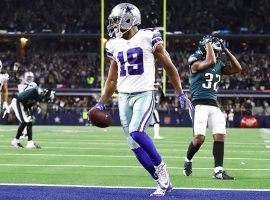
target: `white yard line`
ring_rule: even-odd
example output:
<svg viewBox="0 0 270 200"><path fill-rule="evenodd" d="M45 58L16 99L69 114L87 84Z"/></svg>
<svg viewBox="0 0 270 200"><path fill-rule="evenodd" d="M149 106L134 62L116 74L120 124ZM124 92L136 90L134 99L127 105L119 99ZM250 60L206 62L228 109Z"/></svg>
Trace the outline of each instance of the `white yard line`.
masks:
<svg viewBox="0 0 270 200"><path fill-rule="evenodd" d="M38 139L39 142L43 142L55 144L96 144L100 145L101 141L103 145L127 145L124 138L122 139L109 139L107 138L102 140L96 139L87 138L83 139L70 138L66 137L68 138L62 138L42 139ZM167 141L166 139L162 140L153 140L156 145L167 145L171 144L180 145L184 145L188 146L188 142L171 141ZM261 143L241 142L227 142L224 144L228 146L233 145L231 146L236 145L238 146L241 145L245 146L250 145L254 145L258 146L262 144ZM0 143L5 142L11 143L12 138L10 139L5 138L3 139L1 139ZM213 144L212 140L211 142L204 142L204 144Z"/></svg>
<svg viewBox="0 0 270 200"><path fill-rule="evenodd" d="M43 146L42 144L42 149L59 149L78 150L103 150L110 151L108 150L115 151L124 151L128 150L128 147L126 143L126 148L121 148L109 147L103 148L105 147L84 147L68 146L70 147L64 146L60 147L54 146ZM262 153L269 153L269 150L247 150L249 151L242 150L244 151L238 150L226 150L226 152L230 152L235 153L233 152L240 153L246 153L250 154L255 153L253 154ZM159 147L158 148L159 151L176 152L186 152L187 150L188 149L174 148L175 149ZM10 145L0 145L0 149L13 148L15 148ZM200 152L212 152L212 149L200 149ZM27 149L19 149L22 150L29 150Z"/></svg>
<svg viewBox="0 0 270 200"><path fill-rule="evenodd" d="M80 188L96 188L121 189L156 189L153 187L145 187L127 186L101 186L95 185L91 186L83 185L66 185L48 184L29 184L21 183L23 184L13 183L0 183L0 186L17 186L42 187L61 187ZM219 190L228 191L262 191L269 192L270 190L270 189L240 189L222 188L192 188L178 187L174 187L174 190L202 190L221 191Z"/></svg>
<svg viewBox="0 0 270 200"><path fill-rule="evenodd" d="M8 156L24 156L28 157L32 156L47 157L91 157L110 158L134 158L134 156L132 155L112 155L94 154L84 154L86 155L80 154L55 154L41 153L37 153L29 154L31 153L26 154L22 153L1 153L1 157ZM228 157L223 159L230 160L243 160L262 161L270 161L270 158L254 158L246 157L248 158L240 157L231 157L233 158ZM181 159L184 157L178 156L163 156L164 158L171 159ZM196 157L196 159L213 159L213 157L205 157L199 156L201 157Z"/></svg>
<svg viewBox="0 0 270 200"><path fill-rule="evenodd" d="M64 165L54 164L50 165L40 164L18 164L14 163L12 164L0 164L0 167L56 167L75 168L123 168L128 169L126 168L139 169L143 167L139 166L135 166L127 165L129 166L121 165L106 165L108 166L102 165ZM247 169L239 168L228 168L228 170L233 171L270 171L270 168L245 168ZM195 170L213 170L213 168L192 168ZM181 167L170 167L170 169L175 169L179 170L183 168Z"/></svg>
<svg viewBox="0 0 270 200"><path fill-rule="evenodd" d="M264 129L260 129L261 135L264 141L265 146L266 148L270 148L270 129L268 129L262 128Z"/></svg>

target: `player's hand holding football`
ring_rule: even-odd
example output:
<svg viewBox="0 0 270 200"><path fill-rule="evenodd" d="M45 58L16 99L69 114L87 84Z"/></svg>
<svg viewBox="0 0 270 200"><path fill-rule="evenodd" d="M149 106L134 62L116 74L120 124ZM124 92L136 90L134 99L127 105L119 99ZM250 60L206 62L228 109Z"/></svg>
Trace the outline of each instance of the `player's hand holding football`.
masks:
<svg viewBox="0 0 270 200"><path fill-rule="evenodd" d="M89 120L90 120L93 125L99 127L104 128L109 126L112 125L113 120L112 117L109 112L105 110L105 105L103 103L99 102L93 107L92 107L88 113Z"/></svg>
<svg viewBox="0 0 270 200"><path fill-rule="evenodd" d="M105 105L101 102L99 102L90 110L95 109L96 109L96 108L100 110L105 110L106 109Z"/></svg>

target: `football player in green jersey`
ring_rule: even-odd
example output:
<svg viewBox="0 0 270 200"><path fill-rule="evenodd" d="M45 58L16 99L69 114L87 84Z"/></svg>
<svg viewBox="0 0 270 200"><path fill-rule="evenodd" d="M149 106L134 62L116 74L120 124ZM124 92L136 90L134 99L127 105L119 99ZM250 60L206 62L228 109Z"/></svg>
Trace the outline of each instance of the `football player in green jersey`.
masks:
<svg viewBox="0 0 270 200"><path fill-rule="evenodd" d="M19 148L23 148L19 140L24 128L27 127L28 138L28 142L26 146L26 148L35 149L40 147L33 142L32 137L32 127L33 111L33 107L37 102L44 101L53 101L55 97L55 92L49 89L43 89L37 86L19 93L12 99L11 106L14 111L17 118L21 123L17 131L16 137L13 139L11 143L14 147Z"/></svg>
<svg viewBox="0 0 270 200"><path fill-rule="evenodd" d="M205 36L199 43L199 48L195 53L190 56L188 60L190 68L190 92L192 103L195 108L193 115L193 124L194 138L189 145L184 164L183 174L189 177L192 173L192 158L204 142L206 133L206 127L208 127L213 136L213 153L215 165L213 178L227 180L232 180L235 178L230 176L223 170L224 148L224 143L226 132L226 122L217 102L217 94L218 86L222 75L231 75L241 72L241 66L237 60L228 49L224 47L222 40L212 36ZM220 58L221 53L225 53L225 54L230 64L224 64Z"/></svg>

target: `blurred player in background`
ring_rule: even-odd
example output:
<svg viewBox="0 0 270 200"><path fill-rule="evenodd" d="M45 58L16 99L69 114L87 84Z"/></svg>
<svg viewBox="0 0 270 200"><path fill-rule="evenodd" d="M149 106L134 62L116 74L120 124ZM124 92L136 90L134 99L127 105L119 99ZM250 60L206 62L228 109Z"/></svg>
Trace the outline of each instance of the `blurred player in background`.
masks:
<svg viewBox="0 0 270 200"><path fill-rule="evenodd" d="M25 72L24 75L23 79L22 77L21 80L20 84L18 84L18 91L19 93L25 91L29 89L37 86L37 85L34 81L34 76L33 72L29 71L30 72Z"/></svg>
<svg viewBox="0 0 270 200"><path fill-rule="evenodd" d="M224 144L226 132L226 124L225 119L217 103L217 92L219 83L222 75L232 75L241 72L241 66L237 60L228 49L224 47L223 42L218 38L211 36L205 36L199 43L199 50L190 56L188 60L190 67L190 91L192 102L195 108L195 112L193 118L193 123L194 137L188 148L185 160L183 174L189 177L192 173L192 158L199 149L205 140L206 130L207 124L213 136L214 143L213 144L213 153L215 165L213 178L227 180L232 180L235 178L228 175L223 169L224 151ZM229 63L224 64L220 59L221 53L225 53L229 61Z"/></svg>
<svg viewBox="0 0 270 200"><path fill-rule="evenodd" d="M29 71L25 72L24 75L20 76L17 73L18 69L20 68L20 64L17 62L15 62L13 68L14 75L15 79L19 84L18 85L18 92L20 93L27 90L37 86L37 85L34 81L34 76L33 72ZM27 139L27 127L25 127L23 131L23 133L20 139Z"/></svg>
<svg viewBox="0 0 270 200"><path fill-rule="evenodd" d="M107 103L117 88L119 101L119 111L121 123L123 128L129 145L138 160L142 165L150 174L157 183L157 188L155 192L150 195L155 196L164 196L168 192L172 190L170 179L166 164L162 159L150 137L147 135L146 130L150 122L152 113L155 105L154 93L155 71L155 57L159 60L169 76L176 91L182 107L188 100L182 90L180 79L176 69L163 45L161 35L156 29L143 29L139 30L137 26L141 24L141 14L137 7L128 3L122 3L113 8L109 17L108 31L111 38L106 44L106 54L110 59L110 66L105 86L102 94L95 108L105 110L104 104Z"/></svg>
<svg viewBox="0 0 270 200"><path fill-rule="evenodd" d="M2 61L0 59L0 111L3 110L4 114L4 115L10 111L8 104L8 85L9 75L3 69Z"/></svg>
<svg viewBox="0 0 270 200"><path fill-rule="evenodd" d="M160 121L159 114L157 109L157 105L160 103L160 99L164 97L164 95L159 83L155 83L155 106L153 112L152 119L150 123L151 126L153 126L154 132L154 139L164 139L164 137L161 137L159 133L160 133Z"/></svg>
<svg viewBox="0 0 270 200"><path fill-rule="evenodd" d="M18 77L18 75L15 75L16 79L19 84L18 85L18 91L19 93L27 90L37 86L37 85L34 81L34 76L33 72L29 71L26 71L22 76ZM23 135L20 137L23 139L27 139L27 129L25 126L25 129L23 131ZM20 65L19 63L15 63L13 69L15 73L18 69L18 68Z"/></svg>
<svg viewBox="0 0 270 200"><path fill-rule="evenodd" d="M55 92L51 90L47 89L43 89L37 86L29 89L17 94L12 100L11 105L11 106L14 111L17 118L21 123L18 129L16 136L12 141L11 143L14 147L19 148L23 148L23 147L19 140L21 135L24 128L27 127L28 141L26 148L35 149L40 148L32 139L32 127L33 111L33 107L37 102L44 101L53 101L55 96Z"/></svg>

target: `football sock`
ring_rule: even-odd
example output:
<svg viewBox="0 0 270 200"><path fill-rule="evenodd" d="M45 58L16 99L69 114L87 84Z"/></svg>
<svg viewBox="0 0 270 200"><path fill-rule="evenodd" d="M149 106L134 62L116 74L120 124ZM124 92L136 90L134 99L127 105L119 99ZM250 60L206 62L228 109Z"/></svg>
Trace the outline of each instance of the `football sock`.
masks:
<svg viewBox="0 0 270 200"><path fill-rule="evenodd" d="M136 149L132 149L132 150L136 156L136 157L141 164L149 173L153 178L154 179L156 180L157 178L155 175L155 169L154 165L152 161L145 151L140 147Z"/></svg>
<svg viewBox="0 0 270 200"><path fill-rule="evenodd" d="M186 156L188 160L192 160L192 159L196 152L200 149L201 145L202 144L196 144L198 145L194 146L192 140L189 145L188 150Z"/></svg>
<svg viewBox="0 0 270 200"><path fill-rule="evenodd" d="M148 155L151 159L154 165L157 166L161 163L162 160L161 157L157 151L152 140L151 139L145 132L138 132L136 131L131 133L131 137L139 144Z"/></svg>
<svg viewBox="0 0 270 200"><path fill-rule="evenodd" d="M215 163L215 167L222 166L223 166L224 150L224 142L219 141L215 141L213 145L213 154Z"/></svg>
<svg viewBox="0 0 270 200"><path fill-rule="evenodd" d="M160 125L157 123L155 123L154 126L154 137L159 137L159 133Z"/></svg>
<svg viewBox="0 0 270 200"><path fill-rule="evenodd" d="M24 121L23 123L21 123L17 131L16 138L17 139L19 139L22 134L23 130L26 126L27 125Z"/></svg>
<svg viewBox="0 0 270 200"><path fill-rule="evenodd" d="M29 122L27 125L27 129L28 141L31 141L32 139L32 122Z"/></svg>

